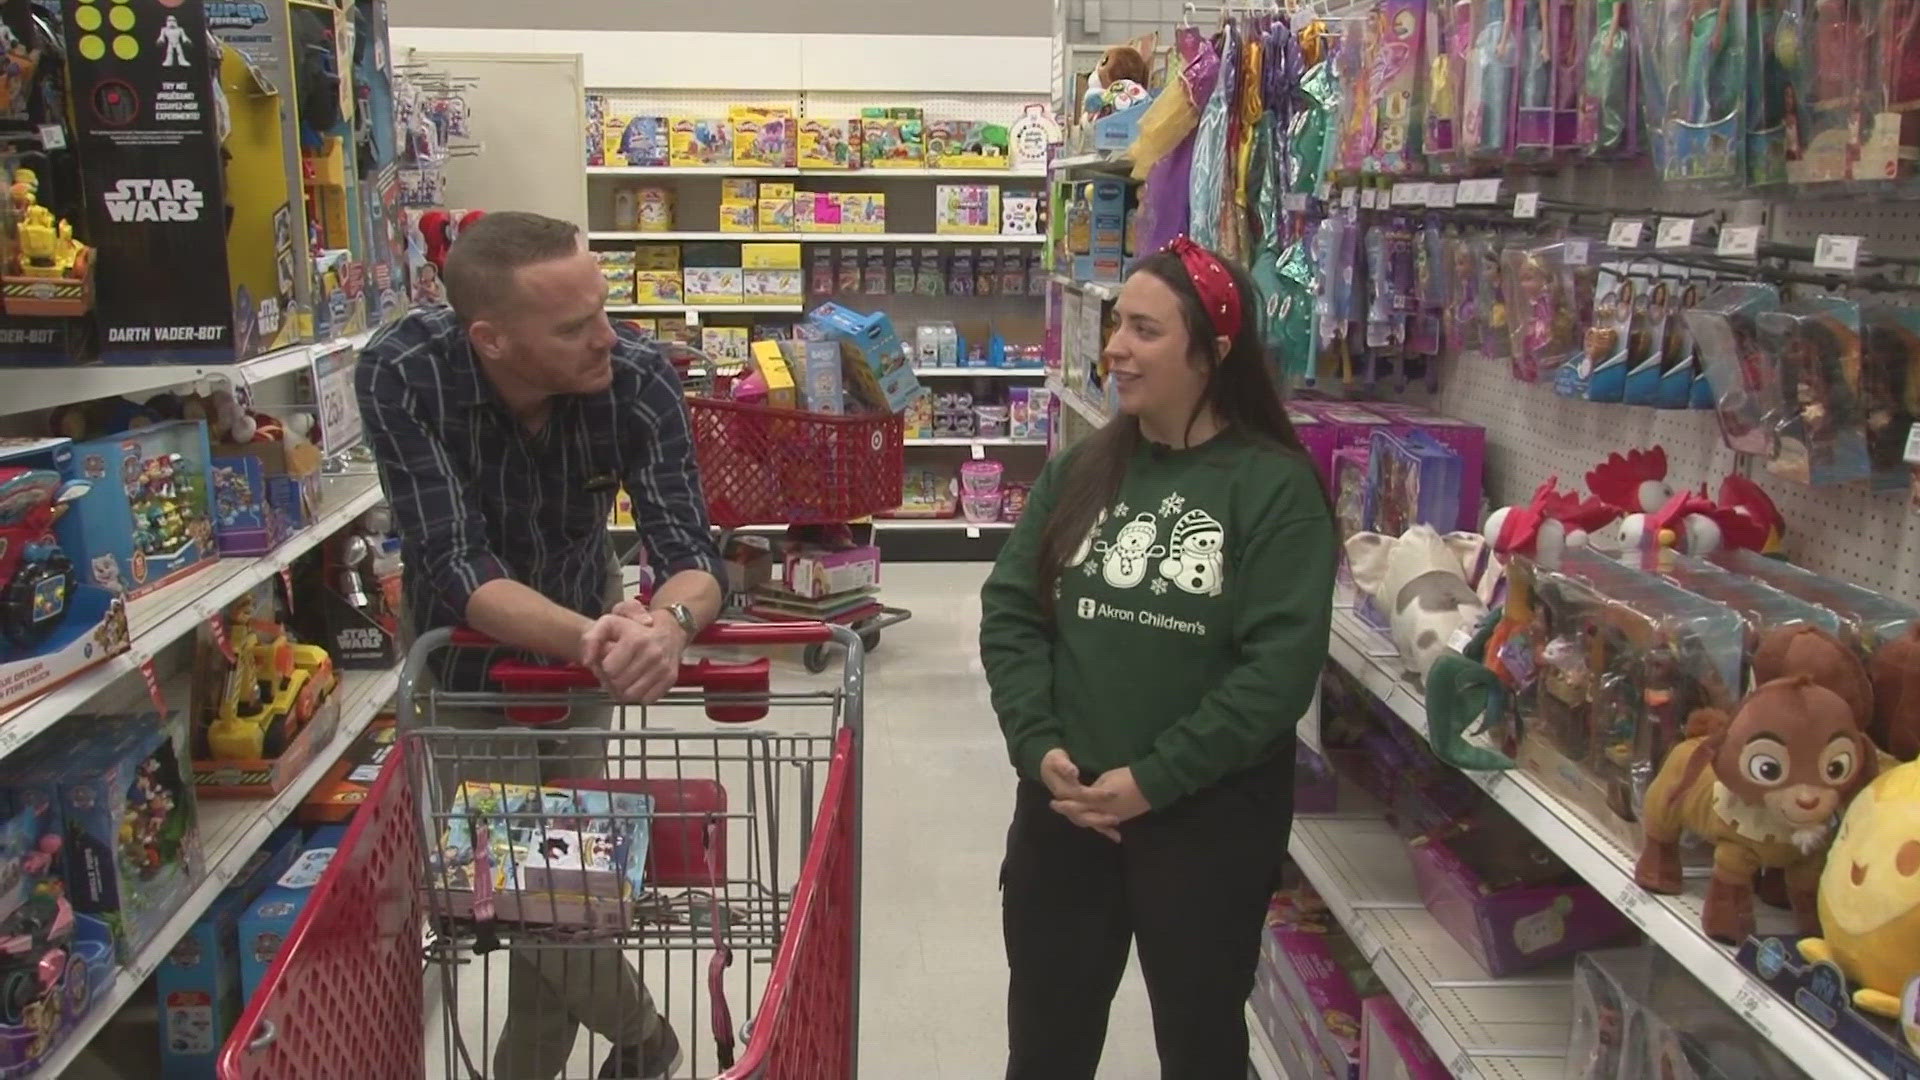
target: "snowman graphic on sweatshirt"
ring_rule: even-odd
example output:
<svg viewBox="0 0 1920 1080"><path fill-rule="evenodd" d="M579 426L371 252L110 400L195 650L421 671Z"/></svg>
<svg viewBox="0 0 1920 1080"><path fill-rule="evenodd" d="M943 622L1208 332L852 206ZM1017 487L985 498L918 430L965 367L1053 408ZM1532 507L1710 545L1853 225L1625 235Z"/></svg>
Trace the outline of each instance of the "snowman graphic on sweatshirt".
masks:
<svg viewBox="0 0 1920 1080"><path fill-rule="evenodd" d="M1166 554L1167 549L1157 543L1158 519L1150 512L1141 514L1121 527L1113 541L1094 545L1103 555L1103 575L1108 585L1120 589L1131 589L1141 584L1146 578L1151 560Z"/></svg>
<svg viewBox="0 0 1920 1080"><path fill-rule="evenodd" d="M1224 526L1202 508L1188 510L1176 521L1169 538L1167 555L1158 566L1160 575L1185 592L1196 595L1219 596L1223 591L1224 567Z"/></svg>

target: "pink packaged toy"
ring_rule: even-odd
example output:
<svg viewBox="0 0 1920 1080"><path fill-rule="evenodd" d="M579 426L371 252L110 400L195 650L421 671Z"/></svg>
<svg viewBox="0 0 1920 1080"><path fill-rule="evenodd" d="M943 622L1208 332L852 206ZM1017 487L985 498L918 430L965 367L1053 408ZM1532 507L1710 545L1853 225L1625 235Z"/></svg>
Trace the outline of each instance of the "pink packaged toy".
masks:
<svg viewBox="0 0 1920 1080"><path fill-rule="evenodd" d="M1476 531L1479 524L1486 451L1486 431L1480 425L1428 411L1418 406L1395 403L1369 404L1370 409L1391 420L1417 427L1460 458L1460 514L1456 528L1465 531Z"/></svg>
<svg viewBox="0 0 1920 1080"><path fill-rule="evenodd" d="M1322 422L1319 417L1303 409L1289 406L1287 410L1289 419L1302 442L1309 458L1324 481L1331 483L1334 444L1332 427Z"/></svg>
<svg viewBox="0 0 1920 1080"><path fill-rule="evenodd" d="M1256 976L1256 997L1263 993L1274 1014L1264 1019L1276 1046L1291 1046L1309 1068L1299 1075L1329 1075L1342 1080L1358 1080L1362 995L1354 982L1356 973L1368 980L1371 989L1378 985L1354 943L1330 920L1311 919L1302 925L1289 925L1285 908L1270 912L1264 951ZM1311 904L1322 903L1309 894Z"/></svg>
<svg viewBox="0 0 1920 1080"><path fill-rule="evenodd" d="M1003 466L1000 462L991 460L972 460L961 465L961 507L966 520L978 524L991 523L999 520L1001 511Z"/></svg>
<svg viewBox="0 0 1920 1080"><path fill-rule="evenodd" d="M1383 994L1367 998L1362 1004L1361 1080L1448 1080L1451 1074L1395 999Z"/></svg>
<svg viewBox="0 0 1920 1080"><path fill-rule="evenodd" d="M880 578L881 554L879 548L869 545L839 551L809 550L787 555L784 561L784 580L788 591L810 599L820 599L878 585Z"/></svg>

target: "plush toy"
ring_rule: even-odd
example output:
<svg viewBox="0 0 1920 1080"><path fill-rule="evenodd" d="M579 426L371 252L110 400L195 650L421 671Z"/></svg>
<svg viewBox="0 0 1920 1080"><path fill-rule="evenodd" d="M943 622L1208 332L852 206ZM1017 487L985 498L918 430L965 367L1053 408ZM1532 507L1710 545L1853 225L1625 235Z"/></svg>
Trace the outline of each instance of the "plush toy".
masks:
<svg viewBox="0 0 1920 1080"><path fill-rule="evenodd" d="M1875 707L1872 734L1878 744L1900 761L1911 761L1920 756L1920 624L1915 624L1906 634L1885 643L1874 653L1869 664Z"/></svg>
<svg viewBox="0 0 1920 1080"><path fill-rule="evenodd" d="M1485 539L1476 534L1459 532L1442 535L1428 525L1415 525L1397 539L1368 531L1355 534L1344 544L1355 585L1372 596L1389 617L1391 634L1406 670L1424 680L1435 659L1448 651L1448 641L1458 629L1474 630L1486 609L1467 582L1464 566L1476 561Z"/></svg>
<svg viewBox="0 0 1920 1080"><path fill-rule="evenodd" d="M1083 120L1089 122L1101 115L1137 104L1145 98L1150 75L1146 60L1139 50L1130 46L1115 46L1107 49L1089 77L1083 101ZM1131 84L1139 90L1136 94L1121 84Z"/></svg>
<svg viewBox="0 0 1920 1080"><path fill-rule="evenodd" d="M1900 995L1910 980L1920 975L1920 763L1906 763L1883 772L1848 806L1817 887L1820 936L1801 939L1798 950L1808 960L1835 963L1857 987L1852 994L1853 1003L1864 1011L1890 1018L1900 1015Z"/></svg>
<svg viewBox="0 0 1920 1080"><path fill-rule="evenodd" d="M1761 635L1753 646L1750 663L1753 684L1757 685L1792 675L1804 675L1837 694L1847 702L1862 730L1870 730L1875 714L1875 690L1866 667L1855 653L1827 631L1813 625L1797 624L1777 628Z"/></svg>
<svg viewBox="0 0 1920 1080"><path fill-rule="evenodd" d="M1730 474L1722 480L1717 499L1719 506L1730 508L1759 524L1764 529L1764 538L1758 549L1762 555L1777 556L1782 554L1784 545L1785 519L1773 501L1759 485L1744 476Z"/></svg>
<svg viewBox="0 0 1920 1080"><path fill-rule="evenodd" d="M1605 502L1592 498L1582 499L1577 493L1558 490L1558 476L1550 476L1534 493L1527 504L1502 507L1490 514L1485 527L1485 535L1495 554L1502 559L1524 556L1545 567L1556 568L1565 550L1587 546L1591 535L1619 518L1620 512Z"/></svg>
<svg viewBox="0 0 1920 1080"><path fill-rule="evenodd" d="M1624 549L1637 550L1653 547L1670 548L1698 556L1705 556L1722 549L1758 550L1766 543L1769 533L1767 526L1748 512L1736 507L1722 505L1707 497L1704 483L1698 492L1673 493L1656 511L1644 514L1629 514L1621 520L1620 538Z"/></svg>
<svg viewBox="0 0 1920 1080"><path fill-rule="evenodd" d="M1837 813L1877 771L1877 758L1846 699L1803 674L1766 682L1750 693L1731 720L1720 709L1700 709L1689 719L1689 737L1671 749L1646 794L1642 816L1646 841L1635 868L1635 881L1652 892L1679 893L1683 887L1679 844L1683 831L1701 836L1714 846L1714 866L1701 916L1704 933L1717 940L1737 944L1754 932L1753 893L1755 876L1765 868L1784 870L1789 900L1805 934L1817 932L1816 893Z"/></svg>
<svg viewBox="0 0 1920 1080"><path fill-rule="evenodd" d="M1623 455L1616 452L1586 474L1585 481L1595 496L1624 515L1654 513L1672 497L1673 490L1667 481L1668 463L1663 447L1656 446L1648 450L1632 450Z"/></svg>

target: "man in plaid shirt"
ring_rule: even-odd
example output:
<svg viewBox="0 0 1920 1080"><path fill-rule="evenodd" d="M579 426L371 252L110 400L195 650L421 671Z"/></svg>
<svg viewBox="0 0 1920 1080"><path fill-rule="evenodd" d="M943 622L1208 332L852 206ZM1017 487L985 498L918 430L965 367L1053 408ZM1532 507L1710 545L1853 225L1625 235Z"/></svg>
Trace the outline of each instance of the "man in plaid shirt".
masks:
<svg viewBox="0 0 1920 1080"><path fill-rule="evenodd" d="M446 257L443 275L450 307L417 310L375 337L360 357L355 380L364 421L403 543L409 614L415 628L468 625L509 646L590 668L617 701L651 703L672 689L684 649L721 608L720 564L702 497L680 382L660 352L629 330L615 330L605 312L607 286L575 225L533 214L504 211L483 217L463 230ZM599 1077L640 1080L669 1077L681 1056L678 1040L623 957L609 951L519 948L510 955L509 1002L494 1058L496 1076L516 1079L557 1077L571 1055L580 1022L611 1044ZM625 599L606 526L612 503L622 484L633 501L635 520L651 562L663 577L649 605ZM580 740L569 740L564 755L547 750L541 775L488 775L484 779L520 783L582 774ZM450 716L442 709L435 722L490 728L506 723L497 713ZM440 680L466 690L479 675L475 669L447 667ZM607 726L609 711L576 708L570 724Z"/></svg>

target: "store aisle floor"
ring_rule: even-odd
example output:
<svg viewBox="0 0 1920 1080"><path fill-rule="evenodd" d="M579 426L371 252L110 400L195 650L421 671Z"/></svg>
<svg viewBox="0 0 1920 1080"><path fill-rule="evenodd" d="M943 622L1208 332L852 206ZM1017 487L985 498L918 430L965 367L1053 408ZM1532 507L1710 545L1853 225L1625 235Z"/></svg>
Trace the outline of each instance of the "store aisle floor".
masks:
<svg viewBox="0 0 1920 1080"><path fill-rule="evenodd" d="M1005 959L1000 937L997 877L1011 805L1013 778L991 708L977 652L978 590L989 565L981 564L889 564L882 589L889 603L913 609L913 620L889 631L869 662L862 977L861 1076L880 1080L993 1080L1004 1067ZM1114 1004L1101 1080L1150 1080L1158 1076L1145 993L1135 967Z"/></svg>

